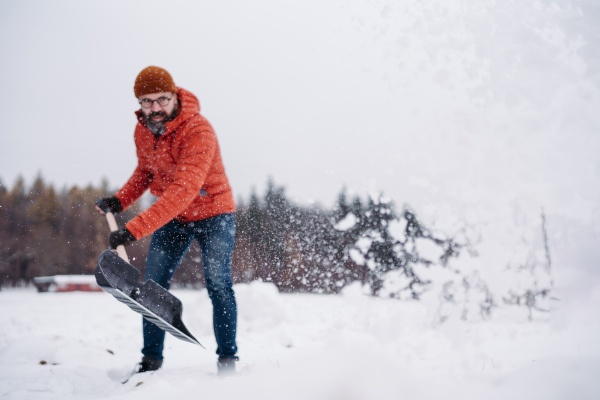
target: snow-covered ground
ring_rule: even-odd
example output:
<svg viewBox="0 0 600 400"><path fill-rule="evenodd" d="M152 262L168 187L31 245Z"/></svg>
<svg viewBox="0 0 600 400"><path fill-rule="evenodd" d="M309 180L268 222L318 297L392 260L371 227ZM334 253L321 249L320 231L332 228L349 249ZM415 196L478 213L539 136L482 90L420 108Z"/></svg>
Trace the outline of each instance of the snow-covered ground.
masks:
<svg viewBox="0 0 600 400"><path fill-rule="evenodd" d="M38 293L32 290L7 290L0 292L0 397L10 399L139 399L150 400L206 398L234 399L419 399L423 398L474 399L595 399L600 398L600 383L597 378L600 371L600 315L600 287L593 288L587 296L565 296L545 319L529 322L524 308L499 308L490 321L467 322L454 318L439 324L427 303L376 298L363 295L357 286L348 287L341 296L297 294L280 294L272 284L256 282L248 285L235 285L239 306L238 342L241 356L236 377L217 378L215 347L211 324L211 306L205 291L174 291L184 304L184 322L209 350L202 349L167 335L164 368L157 372L138 375L125 385L119 383L140 358L141 336L140 318L106 293Z"/></svg>

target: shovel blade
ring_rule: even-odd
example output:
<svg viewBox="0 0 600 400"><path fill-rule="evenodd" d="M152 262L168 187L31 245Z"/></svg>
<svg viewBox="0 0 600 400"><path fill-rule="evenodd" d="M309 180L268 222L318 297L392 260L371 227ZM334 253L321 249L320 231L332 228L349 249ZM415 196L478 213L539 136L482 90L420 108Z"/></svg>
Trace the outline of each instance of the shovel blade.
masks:
<svg viewBox="0 0 600 400"><path fill-rule="evenodd" d="M98 284L103 290L111 294L118 300L156 325L179 339L204 347L189 331L182 321L182 302L171 293L151 279L140 285L139 280L141 275L140 271L122 259L114 251L106 250L100 255L95 272L95 276Z"/></svg>

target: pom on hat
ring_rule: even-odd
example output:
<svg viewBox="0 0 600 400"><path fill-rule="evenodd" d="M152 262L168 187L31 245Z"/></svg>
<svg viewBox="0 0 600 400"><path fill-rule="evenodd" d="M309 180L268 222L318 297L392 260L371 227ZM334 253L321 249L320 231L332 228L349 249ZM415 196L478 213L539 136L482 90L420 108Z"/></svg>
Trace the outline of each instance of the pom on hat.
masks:
<svg viewBox="0 0 600 400"><path fill-rule="evenodd" d="M134 88L135 97L138 98L144 95L153 93L168 92L177 93L178 89L175 85L171 76L167 71L159 67L153 66L149 66L141 71L136 78Z"/></svg>

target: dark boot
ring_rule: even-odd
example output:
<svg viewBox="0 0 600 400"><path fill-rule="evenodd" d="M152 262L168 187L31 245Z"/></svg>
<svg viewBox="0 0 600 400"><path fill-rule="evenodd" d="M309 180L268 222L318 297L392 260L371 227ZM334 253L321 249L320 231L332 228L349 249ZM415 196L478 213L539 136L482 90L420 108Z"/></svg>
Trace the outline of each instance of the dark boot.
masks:
<svg viewBox="0 0 600 400"><path fill-rule="evenodd" d="M163 361L162 359L160 360L155 359L150 357L144 356L139 364L139 368L136 373L139 373L151 371L155 371L161 368Z"/></svg>
<svg viewBox="0 0 600 400"><path fill-rule="evenodd" d="M218 360L217 364L218 370L218 375L224 376L225 375L231 375L235 373L235 365L237 358L233 357L220 357Z"/></svg>

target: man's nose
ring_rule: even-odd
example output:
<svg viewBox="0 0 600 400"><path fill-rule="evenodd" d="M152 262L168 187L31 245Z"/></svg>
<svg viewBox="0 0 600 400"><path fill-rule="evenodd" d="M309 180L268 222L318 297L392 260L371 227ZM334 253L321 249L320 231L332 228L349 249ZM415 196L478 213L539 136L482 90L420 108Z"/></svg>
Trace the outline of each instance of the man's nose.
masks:
<svg viewBox="0 0 600 400"><path fill-rule="evenodd" d="M163 108L159 105L158 101L154 101L152 104L151 109L151 111L155 112L157 111L161 111L162 109Z"/></svg>

